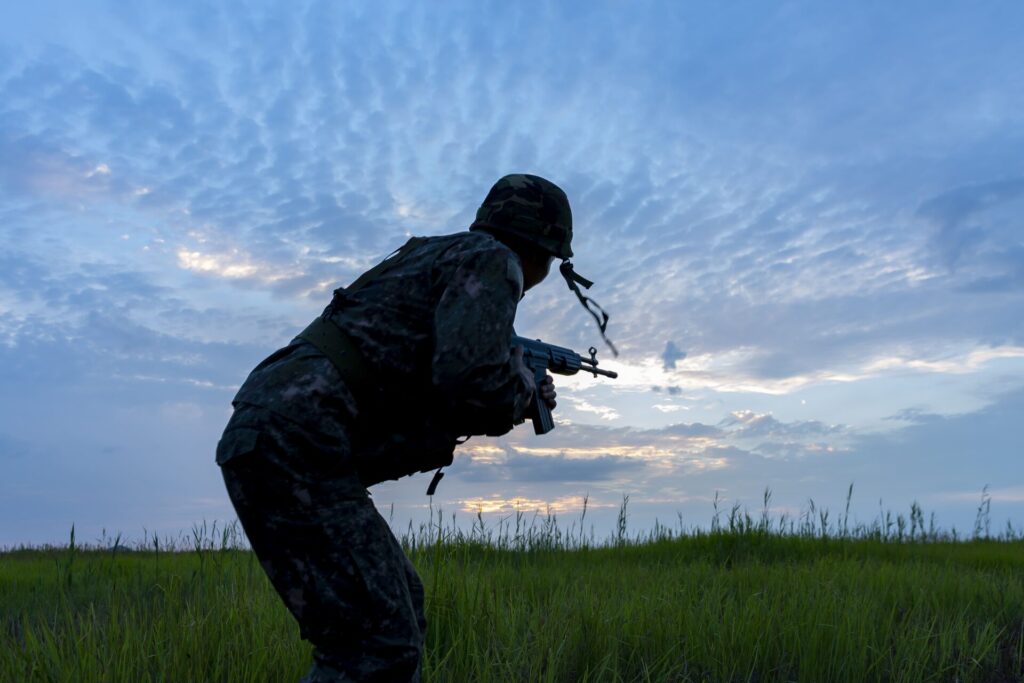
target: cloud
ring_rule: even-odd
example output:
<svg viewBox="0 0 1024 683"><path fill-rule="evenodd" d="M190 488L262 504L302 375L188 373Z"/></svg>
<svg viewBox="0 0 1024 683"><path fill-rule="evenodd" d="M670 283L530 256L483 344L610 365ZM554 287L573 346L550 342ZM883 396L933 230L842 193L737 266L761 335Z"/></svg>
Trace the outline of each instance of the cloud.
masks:
<svg viewBox="0 0 1024 683"><path fill-rule="evenodd" d="M70 154L59 146L39 135L29 134L18 136L0 128L0 189L6 194L45 197L53 201L70 202L116 190L119 185L112 176L109 166L102 162L96 162L87 157Z"/></svg>
<svg viewBox="0 0 1024 683"><path fill-rule="evenodd" d="M757 438L769 436L782 437L798 437L833 435L841 433L846 429L841 425L827 425L815 420L811 420L788 423L781 423L769 414L758 414L751 410L735 411L718 424L736 438Z"/></svg>
<svg viewBox="0 0 1024 683"><path fill-rule="evenodd" d="M920 408L912 407L914 408L906 408L884 418L884 420L913 423L926 423L930 421L941 420L942 416L938 414L929 413Z"/></svg>
<svg viewBox="0 0 1024 683"><path fill-rule="evenodd" d="M974 295L1020 293L1024 286L1024 240L1021 236L1021 216L1024 211L1024 179L1012 179L957 187L924 202L917 213L934 227L931 247L938 259L956 279L958 290Z"/></svg>
<svg viewBox="0 0 1024 683"><path fill-rule="evenodd" d="M540 499L516 496L512 497L503 497L495 495L488 497L475 497L459 500L460 509L464 512L473 513L516 513L529 512L563 514L581 511L585 508L613 507L614 505L590 502L585 496L564 496L551 499Z"/></svg>
<svg viewBox="0 0 1024 683"><path fill-rule="evenodd" d="M812 379L889 345L929 343L958 328L962 338L1020 340L1020 330L1007 322L1001 306L963 306L973 319L955 329L946 302L951 284L919 257L914 232L890 228L913 219L893 199L914 194L901 187L868 209L863 178L913 175L856 161L843 178L821 158L811 168L798 161L808 140L872 137L894 122L905 108L885 105L860 118L806 117L792 102L809 104L810 83L820 83L819 106L832 113L846 106L842 92L825 87L836 78L808 66L808 51L824 50L855 92L881 87L901 93L838 49L811 41L813 21L831 25L838 16L795 17L780 9L757 9L736 22L703 12L631 13L616 28L627 35L690 36L692 50L679 55L654 39L608 49L606 15L578 8L552 25L534 24L516 40L481 40L473 22L495 19L467 5L458 19L390 6L357 13L313 2L291 11L256 10L243 22L210 16L208 25L152 7L152 16L117 10L107 19L137 35L115 59L97 60L71 50L42 52L13 68L3 84L8 188L17 194L43 191L131 206L140 221L155 223L173 261L203 276L230 275L237 287L318 301L392 249L409 232L440 233L463 228L492 180L521 162L560 181L570 192L578 215L581 270L595 274L629 357L658 356L651 328L672 334L661 355L663 370L677 369L683 344L692 358L754 350L740 370L752 379ZM524 326L561 332L584 347L594 339L590 323L560 292L548 302L525 302ZM991 209L982 197L1013 189L992 183L923 203L919 219ZM1006 249L997 273L957 284L965 293L1007 288L1017 276L1014 251ZM785 133L777 144L752 148L736 135L751 123L751 110ZM750 16L786 22L808 45L763 34ZM538 49L562 47L573 57L543 64L521 59L524 39ZM998 84L982 68L959 65L960 82L990 93ZM745 48L708 60L699 47L719 44L712 37L743 36ZM362 26L391 27L352 49L335 37ZM292 44L290 51L238 59L247 45ZM722 99L729 86L756 73L759 86ZM931 58L895 41L887 47L921 64ZM658 78L677 84L660 103L643 94L662 90ZM516 100L550 103L545 113L504 103ZM156 48L171 34L185 48L171 53ZM528 10L510 6L501 14L514 23ZM201 226L208 242L198 245L186 233ZM698 98L674 111L679 91ZM888 148L895 159L905 154L896 137ZM879 29L854 21L855 36ZM579 78L584 65L602 78ZM945 91L929 86L931 100ZM52 130L69 131L54 142Z"/></svg>
<svg viewBox="0 0 1024 683"><path fill-rule="evenodd" d="M627 476L644 467L644 462L626 457L609 455L581 458L572 458L562 454L538 456L509 449L504 457L497 460L488 459L481 462L471 457L467 463L453 466L453 470L461 480L476 482L493 482L510 481L518 483L545 482L564 482L571 483L600 481Z"/></svg>
<svg viewBox="0 0 1024 683"><path fill-rule="evenodd" d="M160 333L138 324L127 317L112 311L107 313L89 312L77 323L56 324L36 316L28 316L15 322L5 331L6 343L0 346L0 374L11 391L22 391L38 382L61 387L105 391L120 387L125 396L145 397L147 403L158 402L161 397L189 396L198 388L212 390L225 402L241 381L263 353L262 344L241 345L189 340ZM166 388L154 394L153 382L165 384Z"/></svg>
<svg viewBox="0 0 1024 683"><path fill-rule="evenodd" d="M655 429L619 428L581 424L560 424L557 429L541 438L519 429L501 440L503 449L470 442L466 449L470 464L454 469L457 477L466 481L551 482L646 482L655 489L665 483L664 478L689 473L731 469L739 466L734 460L736 454L742 454L745 463L766 458L801 458L831 455L846 450L851 436L847 427L840 425L825 425L816 421L781 422L769 415L759 415L751 411L741 411L728 416L717 425L681 422Z"/></svg>
<svg viewBox="0 0 1024 683"><path fill-rule="evenodd" d="M983 374L1019 356L1024 346L1024 251L1020 239L1023 94L1004 65L1024 60L1015 7L984 13L954 8L923 14L899 7L806 9L752 4L723 11L683 5L614 10L599 6L456 3L439 12L413 2L357 7L325 1L230 13L201 6L117 5L98 11L68 6L56 15L26 7L0 29L0 333L0 375L21 393L38 383L148 407L163 418L211 420L252 366L319 313L334 287L349 282L411 235L463 230L492 181L510 171L538 172L562 184L574 204L576 262L612 318L609 334L624 354L601 363L621 376L578 396L576 409L626 424L637 416L632 399L655 388L666 398L654 412L696 407L714 391L724 417L649 429L562 425L544 442L513 440L501 483L565 475L608 487L643 484L681 499L697 488L769 478L828 477L857 450L877 446L898 462L892 442L861 441L821 420L782 420L748 402L828 385L905 375ZM593 323L555 277L522 302L516 329L581 350L597 342ZM973 428L976 424L919 416L894 431L918 446L939 448L914 427ZM40 388L20 403L50 401ZM164 424L153 433L181 435Z"/></svg>
<svg viewBox="0 0 1024 683"><path fill-rule="evenodd" d="M934 245L947 266L954 270L965 258L981 256L987 245L994 253L987 256L998 258L1007 249L1024 247L1024 241L1020 240L1020 218L1024 195L1024 178L1012 179L960 187L945 192L924 202L918 210L918 214L935 224Z"/></svg>
<svg viewBox="0 0 1024 683"><path fill-rule="evenodd" d="M594 405L583 399L568 397L563 397L562 400L568 402L576 410L582 412L596 414L601 420L615 420L620 418L619 412L612 408L607 406Z"/></svg>
<svg viewBox="0 0 1024 683"><path fill-rule="evenodd" d="M672 370L676 369L676 363L686 358L686 352L680 351L672 341L668 341L662 356L664 370Z"/></svg>

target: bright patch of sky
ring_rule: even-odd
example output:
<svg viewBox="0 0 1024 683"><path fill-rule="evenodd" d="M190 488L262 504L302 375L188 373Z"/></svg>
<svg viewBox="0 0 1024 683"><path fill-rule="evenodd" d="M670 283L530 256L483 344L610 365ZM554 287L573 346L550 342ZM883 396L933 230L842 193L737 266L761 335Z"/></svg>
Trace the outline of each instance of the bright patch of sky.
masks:
<svg viewBox="0 0 1024 683"><path fill-rule="evenodd" d="M768 486L778 510L800 510L810 498L838 508L853 481L855 512L868 521L879 501L901 510L917 499L946 526L970 527L982 486L992 485L993 515L1024 524L1021 409L1024 405L1024 90L1024 8L1010 2L826 6L810 3L691 5L680 3L382 3L374 7L325 2L206 4L38 2L4 8L0 25L0 520L0 544L61 540L74 521L87 537L105 527L140 536L142 527L169 533L233 515L212 456L235 390L255 364L298 332L342 286L412 235L464 230L493 180L508 172L536 172L564 186L575 209L577 270L597 282L591 293L612 315L609 332L622 354L611 359L589 319L557 277L532 290L519 308L518 333L585 351L591 344L619 378L559 378L558 429L539 439L525 426L500 439L475 439L464 446L433 506L499 516L517 507L577 514L586 498L598 524L628 494L638 526L678 519L707 524L714 495L757 508ZM374 497L381 509L395 504L396 526L425 513L424 477L380 486Z"/></svg>

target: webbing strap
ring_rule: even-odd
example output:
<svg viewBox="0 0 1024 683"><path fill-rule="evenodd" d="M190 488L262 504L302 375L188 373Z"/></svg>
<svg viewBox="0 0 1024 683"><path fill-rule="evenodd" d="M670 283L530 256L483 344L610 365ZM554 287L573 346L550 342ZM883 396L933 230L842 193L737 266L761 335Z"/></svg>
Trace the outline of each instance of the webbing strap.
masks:
<svg viewBox="0 0 1024 683"><path fill-rule="evenodd" d="M571 262L565 259L560 266L560 272L571 290L575 293L584 307L593 317L598 325L601 336L612 352L614 356L618 357L618 351L605 334L609 316L599 304L581 292L580 285L588 290L594 283L576 273Z"/></svg>
<svg viewBox="0 0 1024 683"><path fill-rule="evenodd" d="M334 304L333 299L323 316L317 318L298 336L312 344L332 362L357 398L373 389L377 381L358 348L348 335L336 325L324 318L331 310ZM406 255L429 238L423 237L412 237L401 247L393 252L381 262L363 274L347 287L335 291L336 297L339 293L359 290L400 263ZM443 466L436 471L426 494L432 496L444 475Z"/></svg>
<svg viewBox="0 0 1024 683"><path fill-rule="evenodd" d="M338 326L318 316L299 336L313 345L331 361L338 370L346 384L357 397L363 395L373 387L374 377L357 346Z"/></svg>
<svg viewBox="0 0 1024 683"><path fill-rule="evenodd" d="M362 394L371 388L375 379L357 346L343 330L326 319L335 304L333 299L322 316L317 318L298 336L310 343L331 360L353 393ZM426 237L413 237L372 268L365 272L347 287L336 290L335 295L360 289L398 264L407 253L425 241Z"/></svg>
<svg viewBox="0 0 1024 683"><path fill-rule="evenodd" d="M403 246L393 252L382 261L375 266L364 273L345 289L347 291L354 291L359 289L397 265L407 253L429 239L425 237L411 237Z"/></svg>

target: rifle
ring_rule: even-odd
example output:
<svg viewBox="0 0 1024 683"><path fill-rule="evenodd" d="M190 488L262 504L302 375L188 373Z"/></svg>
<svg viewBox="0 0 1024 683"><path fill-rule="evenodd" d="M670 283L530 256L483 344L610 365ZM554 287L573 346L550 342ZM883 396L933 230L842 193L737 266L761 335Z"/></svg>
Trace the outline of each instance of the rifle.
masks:
<svg viewBox="0 0 1024 683"><path fill-rule="evenodd" d="M598 374L612 378L617 378L617 372L598 369L597 350L592 346L588 351L591 358L585 358L571 349L548 344L538 339L534 340L514 335L512 339L512 346L523 346L523 362L533 372L536 390L536 397L532 405L530 418L533 423L536 434L544 434L555 428L551 411L546 402L540 400L540 385L545 379L547 372L568 376L573 375L582 370L591 373L596 377Z"/></svg>

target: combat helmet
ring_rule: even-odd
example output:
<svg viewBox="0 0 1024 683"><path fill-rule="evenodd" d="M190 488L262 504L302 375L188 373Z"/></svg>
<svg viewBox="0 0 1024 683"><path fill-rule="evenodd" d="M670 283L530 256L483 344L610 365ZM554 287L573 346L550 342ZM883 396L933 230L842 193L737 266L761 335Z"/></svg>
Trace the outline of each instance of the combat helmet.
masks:
<svg viewBox="0 0 1024 683"><path fill-rule="evenodd" d="M511 174L500 178L493 186L477 211L476 218L470 229L475 230L483 229L529 243L561 260L572 258L572 217L568 199L564 191L553 183L539 176L527 174Z"/></svg>
<svg viewBox="0 0 1024 683"><path fill-rule="evenodd" d="M553 182L539 176L528 174L511 174L502 177L493 185L477 212L470 230L482 230L536 247L562 261L559 270L569 287L598 324L602 337L616 356L618 352L605 333L609 316L598 304L581 292L580 285L589 290L593 282L577 274L569 260L573 255L571 244L573 234L571 209L565 192Z"/></svg>

